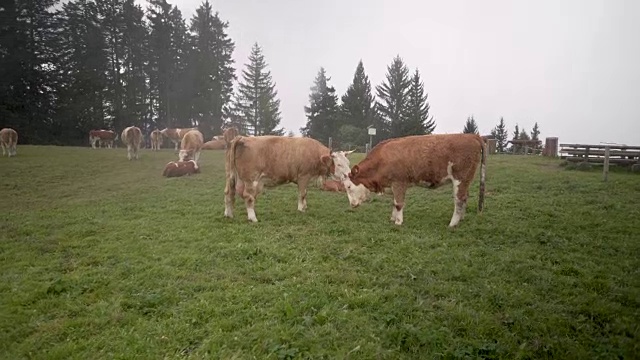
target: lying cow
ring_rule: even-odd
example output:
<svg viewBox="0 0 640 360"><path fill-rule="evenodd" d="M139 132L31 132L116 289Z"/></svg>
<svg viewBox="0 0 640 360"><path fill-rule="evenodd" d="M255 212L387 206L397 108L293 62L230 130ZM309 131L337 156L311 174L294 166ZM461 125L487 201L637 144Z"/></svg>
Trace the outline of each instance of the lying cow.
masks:
<svg viewBox="0 0 640 360"><path fill-rule="evenodd" d="M197 128L166 128L160 131L162 135L167 137L175 146L175 151L177 152L181 141L185 134L191 130L197 130Z"/></svg>
<svg viewBox="0 0 640 360"><path fill-rule="evenodd" d="M100 129L102 130L90 130L89 134L89 138L90 144L95 150L97 142L98 147L102 147L103 143L107 148L112 148L113 144L116 139L117 135L114 131L110 130L106 130Z"/></svg>
<svg viewBox="0 0 640 360"><path fill-rule="evenodd" d="M198 162L201 150L204 142L202 133L197 130L191 130L185 134L181 141L179 155L179 161L196 160L194 161Z"/></svg>
<svg viewBox="0 0 640 360"><path fill-rule="evenodd" d="M308 137L297 138L277 136L266 136L248 137L238 136L232 139L225 155L225 169L226 175L225 198L225 217L232 218L237 182L242 182L244 186L243 196L247 210L248 221L256 222L255 205L257 195L261 192L265 180L269 180L276 185L292 182L298 184L298 210L304 212L307 207L306 197L308 182L315 178L332 174L339 168L341 172L348 173L349 161L345 156L350 153L341 152L333 153L325 146L316 140Z"/></svg>
<svg viewBox="0 0 640 360"><path fill-rule="evenodd" d="M186 175L188 176L193 174L200 173L200 169L197 164L194 160L190 160L186 161L174 161L167 163L163 171L162 175L166 177L178 177Z"/></svg>
<svg viewBox="0 0 640 360"><path fill-rule="evenodd" d="M207 142L203 144L202 149L205 150L224 150L226 145L224 140L220 139L221 140L212 140Z"/></svg>
<svg viewBox="0 0 640 360"><path fill-rule="evenodd" d="M17 149L18 133L14 129L10 128L3 128L0 132L0 145L2 148L2 155L4 156L6 152L8 157L15 156L17 155Z"/></svg>
<svg viewBox="0 0 640 360"><path fill-rule="evenodd" d="M324 179L322 183L321 189L325 191L336 192L345 192L345 186L342 181L335 180L329 179Z"/></svg>
<svg viewBox="0 0 640 360"><path fill-rule="evenodd" d="M142 132L138 127L134 126L129 126L122 131L121 137L122 141L127 147L127 157L130 161L133 158L138 159L138 152L143 141Z"/></svg>
<svg viewBox="0 0 640 360"><path fill-rule="evenodd" d="M385 187L391 187L394 198L391 220L400 226L403 222L403 210L405 203L405 192L411 185L420 185L435 189L449 182L452 182L455 208L449 227L455 227L464 216L466 210L469 187L473 180L479 163L481 164L480 187L478 209L482 212L485 189L486 159L485 143L478 134L449 134L447 135L418 135L386 140L376 145L364 159L352 168L348 178L356 185L363 185L368 189L378 193L383 192ZM346 188L350 203L355 207L362 203L356 198L362 194L353 187L347 186Z"/></svg>
<svg viewBox="0 0 640 360"><path fill-rule="evenodd" d="M151 147L152 151L156 151L160 150L163 138L161 133L160 130L156 129L151 132L150 137Z"/></svg>

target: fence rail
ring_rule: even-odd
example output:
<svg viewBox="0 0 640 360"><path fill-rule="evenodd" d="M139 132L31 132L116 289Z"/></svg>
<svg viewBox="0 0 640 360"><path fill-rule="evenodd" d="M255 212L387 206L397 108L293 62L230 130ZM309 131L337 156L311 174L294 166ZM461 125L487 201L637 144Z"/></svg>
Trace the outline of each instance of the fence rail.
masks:
<svg viewBox="0 0 640 360"><path fill-rule="evenodd" d="M609 169L609 164L624 165L629 165L640 164L640 146L633 146L610 144L560 144L560 158L572 162L586 162L596 164L603 164L603 180L607 181Z"/></svg>

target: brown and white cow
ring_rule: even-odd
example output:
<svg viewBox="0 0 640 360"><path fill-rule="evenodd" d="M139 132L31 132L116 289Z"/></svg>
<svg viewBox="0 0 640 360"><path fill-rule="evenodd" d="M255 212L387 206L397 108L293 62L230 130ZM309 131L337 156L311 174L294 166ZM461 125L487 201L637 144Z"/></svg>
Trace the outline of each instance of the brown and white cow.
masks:
<svg viewBox="0 0 640 360"><path fill-rule="evenodd" d="M166 128L160 131L162 135L166 136L170 141L174 143L175 147L175 151L177 152L181 141L185 134L191 130L197 130L197 128Z"/></svg>
<svg viewBox="0 0 640 360"><path fill-rule="evenodd" d="M112 148L117 136L116 132L109 130L99 129L101 130L90 130L89 134L89 138L90 144L95 150L97 142L98 147L102 147L102 144L105 144L107 148Z"/></svg>
<svg viewBox="0 0 640 360"><path fill-rule="evenodd" d="M220 139L221 140L212 140L207 142L203 144L202 149L205 150L223 150L226 148L226 144L224 140Z"/></svg>
<svg viewBox="0 0 640 360"><path fill-rule="evenodd" d="M14 129L10 128L3 128L0 132L0 146L2 147L2 151L3 157L6 152L8 157L15 156L17 155L17 149L18 133Z"/></svg>
<svg viewBox="0 0 640 360"><path fill-rule="evenodd" d="M178 177L186 175L188 176L193 174L200 173L200 169L197 164L194 160L189 160L182 162L178 161L174 161L167 163L163 171L162 175L166 177Z"/></svg>
<svg viewBox="0 0 640 360"><path fill-rule="evenodd" d="M375 146L363 160L352 168L348 178L356 185L363 185L369 190L380 193L387 187L391 187L394 198L391 220L400 226L403 222L403 210L405 203L405 193L408 187L415 185L436 188L450 182L452 182L455 208L449 227L455 227L464 216L466 211L469 187L474 178L477 167L481 163L480 188L478 208L482 212L484 199L486 166L486 152L484 140L477 134L441 134L437 135L418 135L386 140ZM362 203L355 198L360 193L350 186L346 186L351 205L355 207Z"/></svg>
<svg viewBox="0 0 640 360"><path fill-rule="evenodd" d="M162 142L163 138L162 137L162 133L157 129L156 129L151 132L150 137L151 147L152 151L158 151L161 147Z"/></svg>
<svg viewBox="0 0 640 360"><path fill-rule="evenodd" d="M189 130L183 137L181 141L179 155L179 161L196 160L194 161L198 162L201 150L204 143L203 136L201 132L197 130Z"/></svg>
<svg viewBox="0 0 640 360"><path fill-rule="evenodd" d="M331 179L326 179L322 181L322 185L321 188L323 191L338 192L345 192L345 186L343 182L344 181L340 181Z"/></svg>
<svg viewBox="0 0 640 360"><path fill-rule="evenodd" d="M298 184L298 210L304 212L307 207L306 197L308 182L315 178L335 173L336 163L333 159L340 158L346 161L347 170L349 165L345 152L333 153L318 141L307 137L296 138L277 136L264 136L250 137L236 136L231 142L225 153L226 184L225 189L225 217L232 218L237 182L242 182L244 187L243 197L246 205L248 220L257 222L255 207L256 198L263 188L265 181L270 181L274 186L291 182Z"/></svg>
<svg viewBox="0 0 640 360"><path fill-rule="evenodd" d="M138 152L143 141L142 132L138 127L134 126L129 126L122 131L121 138L122 142L127 146L127 157L130 161L133 158L138 159Z"/></svg>

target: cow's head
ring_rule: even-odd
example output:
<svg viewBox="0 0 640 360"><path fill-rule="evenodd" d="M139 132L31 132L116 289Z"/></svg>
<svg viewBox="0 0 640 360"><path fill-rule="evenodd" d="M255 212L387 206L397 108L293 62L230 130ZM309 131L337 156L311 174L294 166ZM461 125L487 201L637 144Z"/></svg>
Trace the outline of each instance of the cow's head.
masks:
<svg viewBox="0 0 640 360"><path fill-rule="evenodd" d="M183 162L191 159L192 155L192 151L190 150L180 150L179 153L178 158L179 156L179 161Z"/></svg>
<svg viewBox="0 0 640 360"><path fill-rule="evenodd" d="M348 176L354 185L362 185L371 191L379 192L383 192L384 188L380 182L380 179L373 166L369 166L365 163L366 159L359 164L353 166Z"/></svg>
<svg viewBox="0 0 640 360"><path fill-rule="evenodd" d="M342 181L350 204L353 208L357 207L362 203L369 198L370 192L364 185L360 184L361 185L356 185L348 178Z"/></svg>
<svg viewBox="0 0 640 360"><path fill-rule="evenodd" d="M347 179L350 171L350 162L347 156L353 153L355 150L350 151L344 151L332 152L328 155L323 155L321 158L322 162L329 168L329 175L336 177L340 181Z"/></svg>

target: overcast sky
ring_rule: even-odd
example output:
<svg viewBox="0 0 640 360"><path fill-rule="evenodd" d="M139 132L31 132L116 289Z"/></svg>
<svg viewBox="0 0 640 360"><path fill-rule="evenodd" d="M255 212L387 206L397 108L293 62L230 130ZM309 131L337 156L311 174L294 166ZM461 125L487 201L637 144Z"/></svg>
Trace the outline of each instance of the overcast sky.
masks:
<svg viewBox="0 0 640 360"><path fill-rule="evenodd" d="M640 0L501 0L469 1L401 0L333 0L313 1L291 0L212 0L213 7L230 26L228 31L236 46L234 57L237 69L243 69L254 41L262 46L281 101L282 126L297 133L306 121L304 110L313 81L320 67L324 66L340 97L352 80L357 63L361 59L374 88L380 84L394 56L399 54L412 71L419 68L437 126L435 133L461 132L467 117L473 114L482 134L488 134L502 115L511 134L516 123L529 132L537 120L542 132L541 137L557 136L561 142L599 143L612 142L640 145ZM201 0L168 1L180 8L188 24Z"/></svg>

